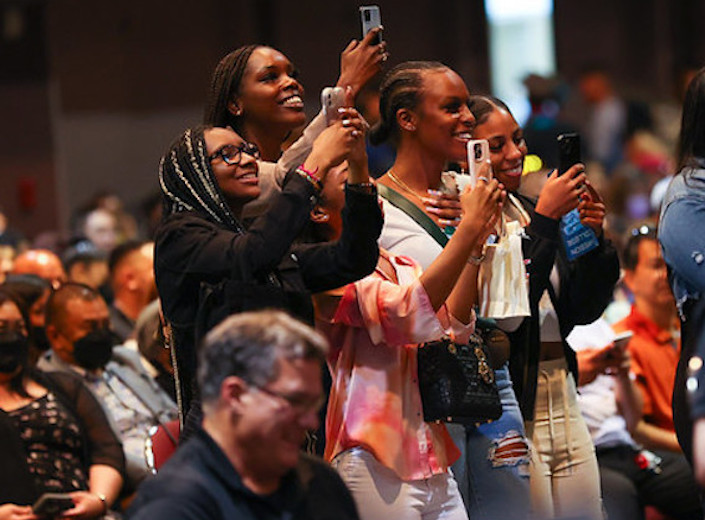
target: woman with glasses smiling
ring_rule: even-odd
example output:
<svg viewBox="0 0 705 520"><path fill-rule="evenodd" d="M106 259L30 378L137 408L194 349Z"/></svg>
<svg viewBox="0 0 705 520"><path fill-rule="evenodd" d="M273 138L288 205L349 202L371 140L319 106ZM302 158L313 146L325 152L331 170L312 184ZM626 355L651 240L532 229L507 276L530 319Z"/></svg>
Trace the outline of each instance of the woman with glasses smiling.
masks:
<svg viewBox="0 0 705 520"><path fill-rule="evenodd" d="M164 217L155 239L155 275L164 314L171 326L178 378L180 408L184 414L195 396L193 386L196 367L196 347L205 332L231 313L268 307L283 309L305 321L313 324L313 310L310 293L339 287L363 277L373 270L378 256L377 239L383 223L374 187L369 181L366 161L356 161L350 152L364 145L364 124L355 109L345 109L338 120L319 135L301 166L292 169L284 176L281 192L274 195L267 211L245 228L241 220L244 205L260 195L258 168L259 149L229 128L204 127L188 130L171 145L160 164L159 176L164 205ZM343 236L335 242L320 244L295 244L295 240L309 219L329 169L349 158L351 175L347 186Z"/></svg>

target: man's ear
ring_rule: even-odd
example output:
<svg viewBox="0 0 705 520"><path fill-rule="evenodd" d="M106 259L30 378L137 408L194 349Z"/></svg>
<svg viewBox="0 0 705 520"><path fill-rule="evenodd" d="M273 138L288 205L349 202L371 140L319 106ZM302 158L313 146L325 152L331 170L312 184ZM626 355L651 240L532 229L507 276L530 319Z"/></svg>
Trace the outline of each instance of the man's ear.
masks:
<svg viewBox="0 0 705 520"><path fill-rule="evenodd" d="M228 376L223 381L220 388L220 402L240 415L244 410L243 401L243 397L247 395L248 386L246 382L237 376Z"/></svg>
<svg viewBox="0 0 705 520"><path fill-rule="evenodd" d="M397 111L396 115L397 123L400 128L409 132L415 131L417 127L417 115L412 111L406 108L402 108Z"/></svg>
<svg viewBox="0 0 705 520"><path fill-rule="evenodd" d="M230 102L229 100L227 107L229 112L236 117L241 115L242 113L242 109L239 105L236 100L231 100Z"/></svg>
<svg viewBox="0 0 705 520"><path fill-rule="evenodd" d="M315 205L313 209L311 210L310 215L310 219L313 223L318 224L322 224L328 222L330 218L330 216L327 209L324 208L319 205Z"/></svg>

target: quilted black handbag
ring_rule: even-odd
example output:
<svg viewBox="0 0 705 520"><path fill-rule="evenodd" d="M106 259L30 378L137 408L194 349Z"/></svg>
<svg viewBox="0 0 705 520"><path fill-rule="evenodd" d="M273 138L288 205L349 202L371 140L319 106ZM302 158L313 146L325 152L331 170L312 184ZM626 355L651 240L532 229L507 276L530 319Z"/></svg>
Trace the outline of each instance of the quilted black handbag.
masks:
<svg viewBox="0 0 705 520"><path fill-rule="evenodd" d="M473 425L498 419L502 413L502 407L487 349L482 340L477 334L472 334L468 344L458 344L446 337L440 340L423 344L418 349L418 380L425 422L439 421Z"/></svg>

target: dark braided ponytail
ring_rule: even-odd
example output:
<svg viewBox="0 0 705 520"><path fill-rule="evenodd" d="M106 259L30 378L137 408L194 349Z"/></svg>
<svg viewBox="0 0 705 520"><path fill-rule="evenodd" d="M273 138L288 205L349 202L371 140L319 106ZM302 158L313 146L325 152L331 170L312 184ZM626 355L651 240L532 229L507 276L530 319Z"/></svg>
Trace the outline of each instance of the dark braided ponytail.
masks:
<svg viewBox="0 0 705 520"><path fill-rule="evenodd" d="M396 119L397 111L403 108L415 110L419 102L422 85L423 73L429 71L447 69L442 63L433 61L410 61L399 64L387 73L380 87L380 119L378 123L370 132L370 142L374 145L378 145L391 138L396 141L398 137L398 127Z"/></svg>
<svg viewBox="0 0 705 520"><path fill-rule="evenodd" d="M241 82L248 62L251 55L260 45L246 45L233 51L220 60L213 74L204 116L204 124L215 127L230 127L239 132L239 118L230 112L228 105L239 92Z"/></svg>

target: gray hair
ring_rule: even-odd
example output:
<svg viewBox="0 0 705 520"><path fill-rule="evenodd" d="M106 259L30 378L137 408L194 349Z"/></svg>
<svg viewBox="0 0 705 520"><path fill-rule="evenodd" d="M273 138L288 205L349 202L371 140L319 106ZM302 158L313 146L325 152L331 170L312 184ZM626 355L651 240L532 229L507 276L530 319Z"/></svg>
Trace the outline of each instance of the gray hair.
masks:
<svg viewBox="0 0 705 520"><path fill-rule="evenodd" d="M278 359L291 360L300 359L315 360L323 364L328 348L328 344L324 337L309 326L280 311L267 310L236 314L227 318L208 333L201 348L199 359L198 380L204 405L210 404L218 399L223 381L230 376L241 377L247 384L257 387L262 387L278 377Z"/></svg>

